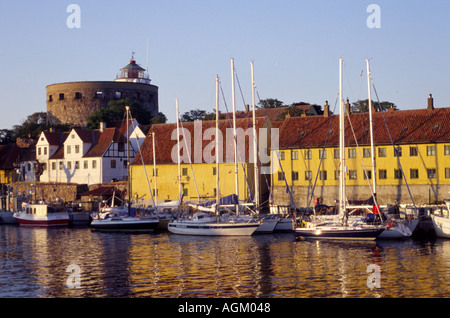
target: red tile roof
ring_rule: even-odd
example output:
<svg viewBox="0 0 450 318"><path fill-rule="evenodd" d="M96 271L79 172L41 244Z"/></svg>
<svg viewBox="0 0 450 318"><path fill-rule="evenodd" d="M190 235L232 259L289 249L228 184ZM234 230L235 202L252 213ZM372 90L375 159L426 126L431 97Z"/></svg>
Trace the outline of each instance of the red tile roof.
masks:
<svg viewBox="0 0 450 318"><path fill-rule="evenodd" d="M172 164L177 162L177 157L172 161L172 149L175 149L175 157L177 152L177 148L176 131L177 127L176 123L168 123L164 124L153 124L148 134L155 133L155 142L156 162L159 164ZM183 142L184 138L181 129L183 128L189 131L191 138L191 162L195 162L195 154L197 149L205 150L205 154L211 154L213 157L211 161L214 162L215 150L208 151L207 145L215 144L214 137L211 136L211 140L204 140L204 134L207 129L215 136L215 120L210 121L200 121L202 130L200 136L196 136L194 130L195 122L186 122L180 123L180 145L184 146ZM223 160L226 162L230 161L226 158L234 157L234 149L232 125L232 120L225 119L219 121L219 129L222 133L223 139ZM142 160L145 165L153 164L153 148L151 135L147 135L140 149L142 156L138 153L131 164L138 165L142 165ZM252 118L241 118L236 120L236 126L245 130L252 127ZM263 118L256 118L257 129L267 126L267 121ZM249 146L249 138L246 136L245 149L245 158L248 158ZM205 155L202 155L202 162L205 163ZM227 138L231 138L231 142L227 143ZM174 140L170 139L174 133ZM181 150L181 155L184 155L183 150ZM203 140L196 140L200 137ZM227 137L227 132L231 136Z"/></svg>
<svg viewBox="0 0 450 318"><path fill-rule="evenodd" d="M440 142L450 142L450 108L440 108L430 111L426 109L382 112L373 113L374 141L375 145L384 145L391 144L389 132L395 144L435 143ZM280 149L324 147L328 132L327 147L339 147L339 115L333 115L327 118L320 116L299 117L286 119L280 128L280 137L279 141ZM356 113L350 115L350 122L346 116L345 127L345 144L351 146L356 146L355 138L351 128L352 124L358 145L370 145L370 125L368 113Z"/></svg>
<svg viewBox="0 0 450 318"><path fill-rule="evenodd" d="M95 131L99 136L97 139L97 143L91 147L88 151L83 157L99 157L103 155L111 144L112 143L116 143L121 142L126 143L127 141L126 137L116 128L106 128L100 135L100 131Z"/></svg>

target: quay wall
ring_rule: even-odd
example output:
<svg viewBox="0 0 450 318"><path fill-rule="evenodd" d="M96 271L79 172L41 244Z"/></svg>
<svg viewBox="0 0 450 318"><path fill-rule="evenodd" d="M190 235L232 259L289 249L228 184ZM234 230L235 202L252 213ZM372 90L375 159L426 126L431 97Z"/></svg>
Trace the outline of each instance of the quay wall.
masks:
<svg viewBox="0 0 450 318"><path fill-rule="evenodd" d="M410 191L415 204L417 205L439 203L446 199L450 199L450 185L409 185L409 190L406 185L385 185L377 186L377 196L378 204L382 205L399 203L404 204L408 204L412 203L409 192ZM291 189L294 201L297 207L306 207L309 199L312 197L310 206L314 206L314 199L319 198L321 203L332 206L335 205L335 201L339 196L339 186L316 186L312 196L312 186L293 186ZM347 186L346 189L348 200L365 200L371 197L372 194L368 186ZM273 191L274 204L279 205L290 205L290 196L286 192L286 188L281 186L274 186Z"/></svg>

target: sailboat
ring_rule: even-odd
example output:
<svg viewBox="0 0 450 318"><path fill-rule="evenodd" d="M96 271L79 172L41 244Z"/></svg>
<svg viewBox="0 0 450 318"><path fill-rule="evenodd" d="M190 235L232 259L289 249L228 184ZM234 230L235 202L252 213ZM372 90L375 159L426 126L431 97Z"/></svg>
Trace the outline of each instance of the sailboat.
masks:
<svg viewBox="0 0 450 318"><path fill-rule="evenodd" d="M139 230L152 231L159 225L159 218L150 218L148 217L142 218L138 216L130 216L131 200L130 191L128 191L129 202L127 206L118 207L114 207L114 203L112 203L112 207L104 209L99 215L99 217L93 219L91 223L91 228L95 230L126 230L124 231L133 230L131 231ZM128 189L131 189L131 181L129 165L130 161L129 154L129 112L130 114L129 106L126 106L127 137L127 154L128 176ZM114 201L114 194L113 199Z"/></svg>
<svg viewBox="0 0 450 318"><path fill-rule="evenodd" d="M342 91L342 83L343 59L339 59L339 87L340 113L339 117L340 121L340 155L339 202L339 213L334 219L328 220L317 220L310 222L303 221L300 226L296 226L293 232L296 237L320 239L357 240L374 240L384 231L385 227L383 226L370 225L366 223L349 224L347 209L351 206L347 206L345 183L345 140L344 134L345 122L344 103Z"/></svg>
<svg viewBox="0 0 450 318"><path fill-rule="evenodd" d="M252 219L248 220L242 220L236 219L228 214L224 215L220 215L220 199L219 176L219 158L218 154L219 148L218 132L219 116L218 106L219 104L219 78L216 76L216 143L215 147L216 155L216 204L208 210L195 212L191 217L177 219L168 223L168 230L172 233L176 234L189 235L216 236L251 236L261 224ZM176 98L176 107L177 127L178 129L179 119L178 100ZM180 151L178 151L178 164L180 164ZM180 185L180 194L181 192L181 183ZM177 134L179 139L179 132Z"/></svg>
<svg viewBox="0 0 450 318"><path fill-rule="evenodd" d="M370 63L368 59L366 59L368 95L368 109L369 113L370 135L372 172L372 186L371 188L373 200L373 205L364 207L369 210L364 219L355 216L356 222L369 222L372 224L386 225L385 229L378 237L378 239L399 239L411 237L412 231L404 224L399 220L392 219L390 215L387 215L382 212L377 202L377 193L376 170L375 152L373 128L373 124L371 90L371 78ZM367 174L367 180L371 179Z"/></svg>
<svg viewBox="0 0 450 318"><path fill-rule="evenodd" d="M442 211L440 215L435 212L435 213L431 215L431 217L433 224L437 237L444 238L450 238L450 200L444 200L444 202L446 206L446 210Z"/></svg>

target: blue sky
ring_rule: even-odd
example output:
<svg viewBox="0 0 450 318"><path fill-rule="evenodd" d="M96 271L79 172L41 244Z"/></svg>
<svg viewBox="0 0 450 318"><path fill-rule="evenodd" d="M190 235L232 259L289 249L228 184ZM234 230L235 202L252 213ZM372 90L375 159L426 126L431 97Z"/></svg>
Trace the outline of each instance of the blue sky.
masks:
<svg viewBox="0 0 450 318"><path fill-rule="evenodd" d="M220 76L228 106L231 110L231 83L230 58L234 58L238 77L244 94L244 99L236 92L237 109L242 111L244 103L251 104L250 61L254 61L256 84L260 98L276 98L287 104L301 101L323 105L327 99L333 110L338 90L338 61L341 56L345 59L344 92L351 102L367 98L366 78L360 74L365 68L365 59L370 57L372 74L380 99L393 102L401 109L426 108L428 94L432 93L437 107L447 107L450 100L449 80L447 74L450 67L450 2L446 0L417 1L305 0L149 0L107 1L57 0L25 1L19 0L0 2L0 105L3 114L0 118L0 130L23 122L29 114L46 110L45 86L55 83L77 81L113 80L121 67L127 64L133 50L138 64L147 67L147 39L149 43L149 72L153 84L159 86L159 107L170 121L175 121L175 98L179 99L180 113L197 108L212 111L215 103L215 75ZM81 7L81 28L68 28L66 22L68 15L66 8L73 3ZM367 7L373 3L381 8L381 28L367 28Z"/></svg>

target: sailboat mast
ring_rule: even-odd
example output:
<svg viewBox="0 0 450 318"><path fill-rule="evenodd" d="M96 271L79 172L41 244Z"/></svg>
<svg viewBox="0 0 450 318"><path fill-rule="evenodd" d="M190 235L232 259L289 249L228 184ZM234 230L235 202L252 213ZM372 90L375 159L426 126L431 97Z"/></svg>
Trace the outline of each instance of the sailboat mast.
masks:
<svg viewBox="0 0 450 318"><path fill-rule="evenodd" d="M156 164L155 145L155 132L153 132L151 133L152 137L153 156L153 171L154 171L153 175L155 179L155 196L154 203L156 209L158 204L157 197L157 175Z"/></svg>
<svg viewBox="0 0 450 318"><path fill-rule="evenodd" d="M346 212L346 204L345 181L346 172L345 161L345 113L343 93L343 60L344 59L340 58L339 63L339 91L340 111L340 115L339 117L340 121L339 125L340 129L340 141L339 145L340 163L339 202L339 214Z"/></svg>
<svg viewBox="0 0 450 318"><path fill-rule="evenodd" d="M260 206L259 183L258 159L257 152L257 137L256 124L255 101L255 92L254 69L254 64L251 60L251 70L252 92L252 101L253 123L253 145L254 167L254 200L256 208L256 212L259 213Z"/></svg>
<svg viewBox="0 0 450 318"><path fill-rule="evenodd" d="M373 190L374 196L376 199L376 171L375 150L374 144L373 125L372 107L371 92L371 80L370 63L368 59L366 59L367 70L367 74L368 96L368 106L369 110L370 126L371 151L372 165L372 170Z"/></svg>
<svg viewBox="0 0 450 318"><path fill-rule="evenodd" d="M181 182L181 171L180 152L180 144L179 135L180 137L179 130L179 111L178 100L176 97L176 108L177 128L177 150L178 172L178 176L179 194L179 198L180 202L179 202L181 205L181 195L182 191Z"/></svg>
<svg viewBox="0 0 450 318"><path fill-rule="evenodd" d="M233 126L234 146L234 150L235 172L235 185L237 200L236 210L236 214L239 214L239 193L238 172L238 166L237 145L236 123L235 95L235 79L234 72L235 74L234 60L235 59L231 58L231 66L232 88L232 97L233 119Z"/></svg>
<svg viewBox="0 0 450 318"><path fill-rule="evenodd" d="M218 140L219 132L219 78L220 77L216 76L216 125L215 146L216 168L216 209L217 213L219 211L220 199L220 185L219 180L220 182L219 175L219 138Z"/></svg>
<svg viewBox="0 0 450 318"><path fill-rule="evenodd" d="M129 117L128 117L130 110L129 111L130 107L129 106L125 106L126 110L126 117L127 137L127 170L128 178L127 176L128 184L128 215L130 215L131 205L131 176L129 152Z"/></svg>

